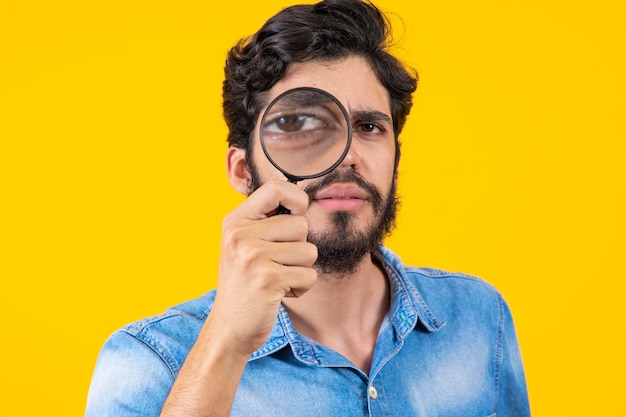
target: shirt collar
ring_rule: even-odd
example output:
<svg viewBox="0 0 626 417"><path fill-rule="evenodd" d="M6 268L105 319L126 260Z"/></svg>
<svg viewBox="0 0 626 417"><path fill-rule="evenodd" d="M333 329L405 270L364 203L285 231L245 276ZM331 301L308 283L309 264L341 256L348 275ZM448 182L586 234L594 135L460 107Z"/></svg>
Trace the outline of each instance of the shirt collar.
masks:
<svg viewBox="0 0 626 417"><path fill-rule="evenodd" d="M397 255L387 248L381 246L379 255L373 258L379 261L383 267L389 279L390 283L391 303L389 317L400 338L405 338L415 327L418 321L430 332L438 331L446 323L436 317L420 293L410 280L408 276L405 268L400 259Z"/></svg>
<svg viewBox="0 0 626 417"><path fill-rule="evenodd" d="M438 331L445 323L434 315L428 305L412 283L408 279L406 271L399 257L387 248L381 246L380 251L373 254L374 261L382 265L390 282L391 303L388 317L399 339L405 339L415 327L419 321L428 332ZM297 334L285 308L281 304L277 319L268 339L260 348L251 355L250 361L269 355L283 348L289 344L297 357L304 362L312 364L317 363L314 345L306 343L307 339Z"/></svg>

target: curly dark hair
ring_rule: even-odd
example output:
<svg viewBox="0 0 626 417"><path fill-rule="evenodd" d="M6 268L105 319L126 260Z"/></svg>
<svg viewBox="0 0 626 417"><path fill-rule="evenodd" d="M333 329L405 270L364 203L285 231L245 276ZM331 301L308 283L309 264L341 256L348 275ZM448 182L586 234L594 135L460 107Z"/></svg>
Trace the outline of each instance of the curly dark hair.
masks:
<svg viewBox="0 0 626 417"><path fill-rule="evenodd" d="M412 94L417 86L417 72L407 68L387 51L391 37L391 26L386 16L369 1L355 0L324 0L316 4L296 5L284 9L272 17L251 38L243 39L229 51L225 67L225 79L223 85L223 114L229 129L228 142L231 146L247 149L256 121L266 101L266 92L282 77L290 64L317 60L328 61L354 55L365 58L371 66L380 82L389 92L394 130L396 142L412 106ZM399 146L396 146L396 163L399 158Z"/></svg>

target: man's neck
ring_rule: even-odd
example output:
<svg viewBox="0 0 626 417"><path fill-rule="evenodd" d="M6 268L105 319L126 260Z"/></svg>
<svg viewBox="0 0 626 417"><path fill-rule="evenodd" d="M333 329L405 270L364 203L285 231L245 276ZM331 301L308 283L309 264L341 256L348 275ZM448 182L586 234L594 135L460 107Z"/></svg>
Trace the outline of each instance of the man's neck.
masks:
<svg viewBox="0 0 626 417"><path fill-rule="evenodd" d="M347 275L335 276L329 275L321 276L317 284L301 297L284 299L283 303L289 314L296 331L342 354L365 372L369 371L379 329L388 310L390 301L389 282L381 267L368 255L355 272Z"/></svg>

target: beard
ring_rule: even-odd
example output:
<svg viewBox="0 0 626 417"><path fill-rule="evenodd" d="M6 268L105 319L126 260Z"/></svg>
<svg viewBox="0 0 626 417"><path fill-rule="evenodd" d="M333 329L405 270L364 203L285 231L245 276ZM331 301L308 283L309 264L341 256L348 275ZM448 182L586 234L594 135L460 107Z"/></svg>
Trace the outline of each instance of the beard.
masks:
<svg viewBox="0 0 626 417"><path fill-rule="evenodd" d="M310 197L319 190L335 183L351 183L355 184L367 192L374 216L369 224L361 225L355 212L337 211L330 214L330 226L322 230L314 231L309 230L307 240L311 243L315 244L318 250L318 257L313 267L322 275L332 274L339 275L345 275L355 272L362 263L366 257L379 250L383 239L390 234L394 228L399 204L396 187L397 172L394 172L393 179L386 196L374 185L364 180L362 176L350 168L349 170L336 170L325 176L320 180L307 186L304 190ZM249 188L249 195L262 185L257 170L252 161L246 162L252 179Z"/></svg>

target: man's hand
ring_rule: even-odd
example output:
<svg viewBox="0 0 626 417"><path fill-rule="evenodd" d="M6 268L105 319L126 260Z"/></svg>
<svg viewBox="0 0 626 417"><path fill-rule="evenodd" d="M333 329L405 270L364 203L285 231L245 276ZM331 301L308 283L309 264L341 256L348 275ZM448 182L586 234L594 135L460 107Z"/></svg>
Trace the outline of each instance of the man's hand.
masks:
<svg viewBox="0 0 626 417"><path fill-rule="evenodd" d="M308 195L295 185L284 181L270 181L257 190L243 203L225 218L223 225L218 288L211 321L222 337L227 337L234 348L243 355L249 356L265 342L274 325L281 300L287 296L300 296L311 288L317 281L317 273L312 267L317 257L317 248L307 241L308 223L304 216L309 204ZM280 205L290 210L291 215L275 215Z"/></svg>

